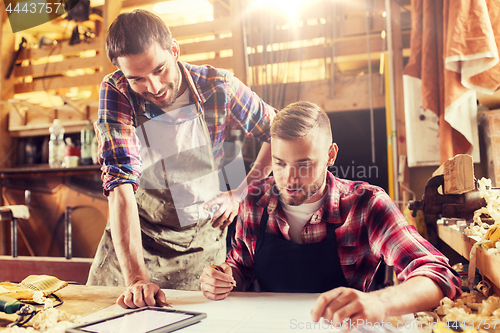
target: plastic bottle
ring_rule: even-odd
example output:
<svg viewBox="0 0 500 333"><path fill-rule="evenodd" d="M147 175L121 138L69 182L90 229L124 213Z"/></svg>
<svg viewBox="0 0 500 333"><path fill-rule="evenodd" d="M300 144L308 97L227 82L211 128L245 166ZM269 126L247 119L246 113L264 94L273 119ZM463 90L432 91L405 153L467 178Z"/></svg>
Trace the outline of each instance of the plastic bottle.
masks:
<svg viewBox="0 0 500 333"><path fill-rule="evenodd" d="M58 168L62 167L64 158L64 150L65 146L64 139L64 133L65 131L59 119L54 119L53 123L49 129L50 133L49 148L49 166L52 168Z"/></svg>
<svg viewBox="0 0 500 333"><path fill-rule="evenodd" d="M92 142L94 135L94 130L91 122L87 120L87 124L81 131L81 153L80 164L83 165L89 165L93 164L92 157Z"/></svg>
<svg viewBox="0 0 500 333"><path fill-rule="evenodd" d="M91 148L92 147L91 151L92 159L93 164L98 164L98 144L97 137L98 136L94 135L92 142Z"/></svg>

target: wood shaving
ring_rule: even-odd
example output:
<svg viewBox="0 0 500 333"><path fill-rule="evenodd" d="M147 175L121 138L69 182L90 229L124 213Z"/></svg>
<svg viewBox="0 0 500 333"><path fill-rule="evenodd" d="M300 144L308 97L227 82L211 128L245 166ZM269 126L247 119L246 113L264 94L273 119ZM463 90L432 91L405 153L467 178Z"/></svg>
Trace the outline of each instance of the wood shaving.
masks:
<svg viewBox="0 0 500 333"><path fill-rule="evenodd" d="M496 296L492 296L486 297L478 293L463 293L455 302L445 296L440 302L440 306L434 311L437 315L442 316L442 321L455 321L468 323L471 327L473 322L475 328L490 328L497 327L500 319L500 297Z"/></svg>
<svg viewBox="0 0 500 333"><path fill-rule="evenodd" d="M480 217L482 214L486 214L493 218L496 224L500 224L500 191L491 191L491 180L483 177L478 182L478 191L480 192L480 196L484 198L487 205L475 211L473 219L478 225L482 224Z"/></svg>
<svg viewBox="0 0 500 333"><path fill-rule="evenodd" d="M66 329L77 325L82 322L81 316L70 315L66 312L52 307L53 303L51 299L47 298L44 302L44 309L38 313L26 324L29 327L18 327L16 326L5 329L2 333L16 333L33 332L56 333L65 333Z"/></svg>
<svg viewBox="0 0 500 333"><path fill-rule="evenodd" d="M481 223L481 225L476 225L472 223L464 229L464 234L468 236L476 236L482 238L486 235L486 234L488 230L489 226L488 224L488 228L486 228L484 227L484 223Z"/></svg>
<svg viewBox="0 0 500 333"><path fill-rule="evenodd" d="M44 304L45 299L43 292L39 291L35 291L33 294L33 301L39 304Z"/></svg>

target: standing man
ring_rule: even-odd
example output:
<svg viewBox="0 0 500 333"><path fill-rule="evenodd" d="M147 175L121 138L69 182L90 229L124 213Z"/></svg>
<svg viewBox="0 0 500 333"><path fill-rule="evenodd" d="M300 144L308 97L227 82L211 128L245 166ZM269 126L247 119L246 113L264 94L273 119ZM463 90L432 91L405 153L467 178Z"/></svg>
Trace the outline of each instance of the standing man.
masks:
<svg viewBox="0 0 500 333"><path fill-rule="evenodd" d="M180 49L163 20L153 13L143 10L136 11L120 14L109 28L106 44L108 57L118 70L106 76L101 86L99 116L95 126L99 143L99 160L101 165L104 193L108 197L110 219L93 262L87 284L92 285L123 285L127 288L117 301L120 306L132 308L165 303L166 299L160 288L185 289L199 289L199 278L206 263L223 261L226 255L226 228L233 220L237 212L239 196L249 182L269 175L270 155L270 124L276 112L228 71L207 66L196 66L179 62ZM218 170L224 171L221 164L224 153L224 142L231 128L241 128L247 136L264 142L252 169L238 188L221 194L219 188Z"/></svg>
<svg viewBox="0 0 500 333"><path fill-rule="evenodd" d="M452 299L461 293L458 275L448 264L448 260L410 226L396 205L382 189L363 182L338 179L326 169L333 165L339 149L333 140L329 118L318 106L308 102L297 102L286 107L275 116L271 128L271 147L273 176L250 184L240 207L231 251L220 272L207 265L201 278L201 288L206 297L217 300L227 297L233 288L232 281L236 280L236 288L244 289L247 284L256 279L262 291L277 292L307 292L322 293L311 312L313 321L317 322L322 317L337 324L345 321L379 323L388 317L434 308L444 295ZM383 261L394 268L402 284L373 292L367 292L378 266Z"/></svg>

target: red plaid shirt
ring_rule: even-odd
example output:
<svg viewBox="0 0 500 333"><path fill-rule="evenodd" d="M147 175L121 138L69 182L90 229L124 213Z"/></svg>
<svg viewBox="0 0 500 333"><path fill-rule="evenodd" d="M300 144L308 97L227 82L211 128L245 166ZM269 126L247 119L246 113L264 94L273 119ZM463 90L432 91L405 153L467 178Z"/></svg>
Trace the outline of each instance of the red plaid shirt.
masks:
<svg viewBox="0 0 500 333"><path fill-rule="evenodd" d="M444 256L419 234L414 227L409 225L401 212L383 189L364 182L345 180L334 177L331 173L327 171L327 187L328 191L324 205L316 212L302 229L302 240L304 244L319 242L326 237L326 222L337 225L336 234L338 251L344 275L350 287L364 291L368 289L379 263L383 260L387 264L394 267L398 280L402 281L417 276L425 276L436 282L446 296L452 299L461 293L458 274L448 265L448 259ZM226 261L248 282L254 281L253 266L255 249L260 221L264 207L267 207L269 216L266 232L290 240L289 227L279 201L279 197L273 177L251 183L240 205L238 218L232 243L232 249Z"/></svg>

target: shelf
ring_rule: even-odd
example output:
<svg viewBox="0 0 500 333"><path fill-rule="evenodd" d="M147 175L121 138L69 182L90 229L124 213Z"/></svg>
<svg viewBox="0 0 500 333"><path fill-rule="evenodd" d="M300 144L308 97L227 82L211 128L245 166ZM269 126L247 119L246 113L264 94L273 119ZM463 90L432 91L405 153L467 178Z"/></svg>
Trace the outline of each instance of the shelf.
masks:
<svg viewBox="0 0 500 333"><path fill-rule="evenodd" d="M91 101L79 107L81 111L76 111L75 107L64 105L52 108L44 108L36 106L27 107L23 104L27 109L22 112L12 108L9 113L9 122L8 129L11 137L22 137L45 136L50 135L49 129L52 124L54 119L59 119L66 133L78 133L87 125L89 120L92 123L96 121L98 117L98 101Z"/></svg>
<svg viewBox="0 0 500 333"><path fill-rule="evenodd" d="M50 135L49 128L52 124L39 124L39 125L13 126L9 127L9 134L13 137L27 137L42 136L46 136ZM86 120L80 121L64 122L63 125L65 130L65 134L78 133L88 124Z"/></svg>
<svg viewBox="0 0 500 333"><path fill-rule="evenodd" d="M455 225L445 225L441 222L437 222L438 230L438 237L442 240L458 253L468 260L470 260L470 251L475 244L479 239L479 237L469 237L460 232ZM497 287L496 290L500 289L500 253L489 253L485 250L481 248L477 248L476 253L476 260L477 258L476 266L480 273L484 276Z"/></svg>

